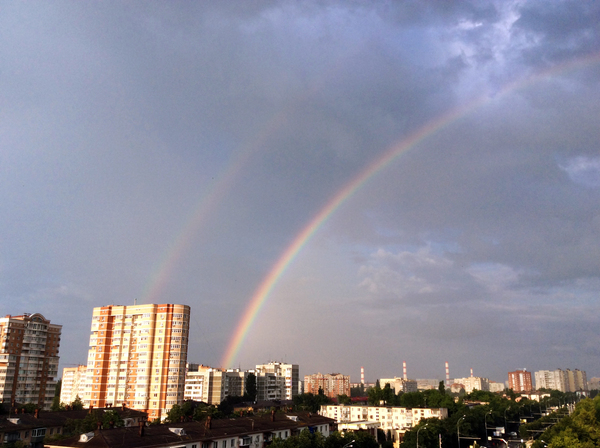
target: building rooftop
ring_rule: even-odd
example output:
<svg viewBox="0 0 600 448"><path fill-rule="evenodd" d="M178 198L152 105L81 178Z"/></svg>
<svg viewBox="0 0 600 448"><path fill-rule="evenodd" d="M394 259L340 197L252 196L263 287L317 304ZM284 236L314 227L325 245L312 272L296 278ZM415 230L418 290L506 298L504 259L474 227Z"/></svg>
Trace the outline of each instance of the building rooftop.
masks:
<svg viewBox="0 0 600 448"><path fill-rule="evenodd" d="M82 441L79 435L52 442L45 441L45 447L117 448L141 448L159 446L163 447L180 443L193 442L207 442L232 437L243 437L249 434L258 434L271 435L274 431L289 430L293 431L316 425L328 425L335 424L334 420L316 414L298 413L279 414L258 416L230 419L221 419L199 422L184 422L173 424L166 424L124 428L124 427L105 430L97 430L92 433L88 433L87 441Z"/></svg>

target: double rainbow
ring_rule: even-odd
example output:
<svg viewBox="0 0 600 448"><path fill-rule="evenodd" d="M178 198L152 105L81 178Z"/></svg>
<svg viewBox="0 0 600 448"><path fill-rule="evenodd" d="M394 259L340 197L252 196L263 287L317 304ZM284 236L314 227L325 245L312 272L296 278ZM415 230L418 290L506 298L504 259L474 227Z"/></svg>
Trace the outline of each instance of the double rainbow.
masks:
<svg viewBox="0 0 600 448"><path fill-rule="evenodd" d="M600 62L600 52L585 57L576 59L509 84L500 89L493 97L486 95L477 98L460 107L452 110L431 121L403 140L391 146L387 151L347 184L330 199L293 240L274 265L255 291L240 320L228 345L221 363L222 368L233 366L251 327L275 286L286 270L301 250L322 225L331 217L334 212L373 177L395 161L400 156L428 138L479 107L510 92L530 85L542 79L571 70Z"/></svg>

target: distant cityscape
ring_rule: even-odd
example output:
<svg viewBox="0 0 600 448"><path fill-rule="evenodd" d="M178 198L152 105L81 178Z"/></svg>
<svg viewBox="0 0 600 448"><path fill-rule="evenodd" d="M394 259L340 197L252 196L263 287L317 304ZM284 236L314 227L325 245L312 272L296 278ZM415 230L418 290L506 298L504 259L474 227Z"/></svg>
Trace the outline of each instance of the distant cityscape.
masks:
<svg viewBox="0 0 600 448"><path fill-rule="evenodd" d="M71 403L78 397L87 408L123 405L145 412L150 419L163 419L174 405L191 399L215 405L230 397L243 395L249 375L253 375L256 382L256 400L289 400L301 393L321 394L334 399L340 396L351 396L353 388L364 391L376 383L365 383L363 367L360 382L351 383L350 376L339 373L315 373L299 379L299 364L276 362L258 364L252 370L224 369L188 362L188 350L190 306L174 304L144 304L129 306L112 305L94 308L91 318L91 330L87 362L77 366L63 368L60 402ZM50 409L53 402L58 373L59 349L62 326L52 323L39 313L0 318L2 344L0 355L0 391L4 402L34 403L43 409ZM506 383L495 382L483 377L473 376L450 379L448 362L446 365L446 377L441 384L452 393L470 393L475 390L497 392L509 389L533 399L539 399L541 389L586 393L589 389L600 389L598 377L587 380L586 372L576 369L541 370L533 373L524 369L508 372ZM396 394L439 388L441 379L409 379L405 362L402 376L378 379L381 389L388 385Z"/></svg>

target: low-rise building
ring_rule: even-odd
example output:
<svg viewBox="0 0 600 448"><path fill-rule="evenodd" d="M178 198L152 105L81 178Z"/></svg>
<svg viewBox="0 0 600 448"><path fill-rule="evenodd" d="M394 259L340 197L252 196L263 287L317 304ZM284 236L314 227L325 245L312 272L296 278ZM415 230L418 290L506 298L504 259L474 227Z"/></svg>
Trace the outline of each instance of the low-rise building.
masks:
<svg viewBox="0 0 600 448"><path fill-rule="evenodd" d="M364 422L369 424L371 428L373 422L379 423L379 428L386 432L390 431L396 448L402 440L403 434L418 424L421 419L432 418L444 419L448 417L448 410L445 408L410 408L394 406L371 406L349 405L322 405L320 411L320 415L333 419L340 425L344 424Z"/></svg>
<svg viewBox="0 0 600 448"><path fill-rule="evenodd" d="M183 422L175 424L147 425L143 424L136 428L117 428L106 430L97 430L86 434L45 443L46 448L78 447L143 448L147 447L176 448L264 448L276 439L285 439L299 434L304 430L321 433L325 437L338 428L333 420L322 416L305 413L281 414L272 412L270 416L258 416L229 419L208 419L202 422Z"/></svg>
<svg viewBox="0 0 600 448"><path fill-rule="evenodd" d="M19 442L24 446L31 448L41 448L47 445L48 440L63 436L66 424L70 421L85 419L93 411L99 418L105 410L115 411L123 421L124 427L138 427L140 422L145 422L147 418L146 413L122 407L89 410L89 409L48 412L35 410L32 414L17 406L8 410L10 417L0 419L0 439L6 443L15 443Z"/></svg>

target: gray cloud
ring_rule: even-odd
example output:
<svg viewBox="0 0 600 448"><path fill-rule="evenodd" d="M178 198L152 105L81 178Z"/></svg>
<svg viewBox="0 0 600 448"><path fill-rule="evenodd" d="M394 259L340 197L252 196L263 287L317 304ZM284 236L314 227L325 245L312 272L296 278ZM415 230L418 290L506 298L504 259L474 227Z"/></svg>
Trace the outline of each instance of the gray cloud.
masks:
<svg viewBox="0 0 600 448"><path fill-rule="evenodd" d="M264 1L258 2L193 2L9 4L0 19L0 298L5 314L39 311L63 326L62 363L85 362L91 308L111 303L131 304L157 293L157 300L191 304L194 324L190 360L217 366L244 309L259 284L289 244L333 196L391 148L426 126L434 130L354 192L311 237L276 285L246 339L238 361L243 369L277 357L300 363L303 373L331 370L357 375L361 363L373 377L396 374L404 357L413 376L442 376L446 359L463 376L472 365L478 373L503 381L506 368L583 368L591 377L598 368L594 319L599 277L600 191L598 187L599 43L597 6L580 2L311 2ZM447 113L464 108L475 103L441 127L434 125ZM314 350L325 341L345 341L334 348Z"/></svg>

